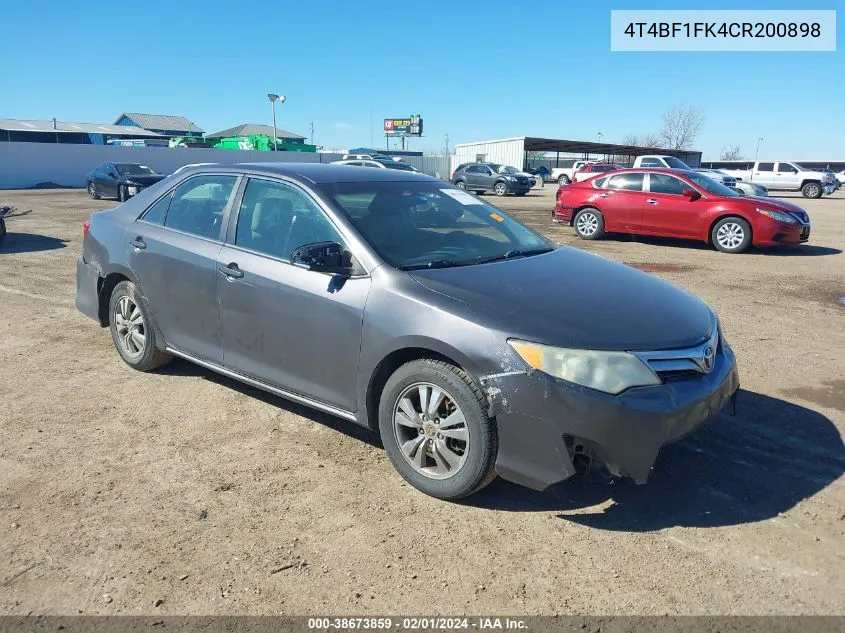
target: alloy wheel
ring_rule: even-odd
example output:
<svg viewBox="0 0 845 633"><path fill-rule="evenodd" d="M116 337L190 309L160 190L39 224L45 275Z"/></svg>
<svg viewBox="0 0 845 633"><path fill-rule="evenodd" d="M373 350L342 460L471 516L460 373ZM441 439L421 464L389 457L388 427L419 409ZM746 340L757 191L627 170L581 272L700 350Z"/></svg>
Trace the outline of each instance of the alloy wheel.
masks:
<svg viewBox="0 0 845 633"><path fill-rule="evenodd" d="M116 302L113 316L116 327L118 341L123 351L132 358L140 357L144 352L146 344L146 326L143 315L139 307L131 297L124 295Z"/></svg>
<svg viewBox="0 0 845 633"><path fill-rule="evenodd" d="M456 186L460 189L466 189L466 186L464 182L462 181L460 181L456 183Z"/></svg>
<svg viewBox="0 0 845 633"><path fill-rule="evenodd" d="M498 183L495 187L494 191L495 191L496 195L500 196L504 196L505 195L507 190L506 189L505 185L502 183Z"/></svg>
<svg viewBox="0 0 845 633"><path fill-rule="evenodd" d="M594 213L590 212L583 212L577 217L576 228L580 234L588 237L594 235L598 230L599 224L598 219Z"/></svg>
<svg viewBox="0 0 845 633"><path fill-rule="evenodd" d="M455 400L447 391L431 383L421 382L410 385L399 396L393 407L393 427L397 443L403 456L415 471L429 478L443 480L454 476L464 464L468 455L470 438L466 418Z"/></svg>
<svg viewBox="0 0 845 633"><path fill-rule="evenodd" d="M94 183L90 183L88 186L88 192L90 197L93 198L96 196L96 189Z"/></svg>
<svg viewBox="0 0 845 633"><path fill-rule="evenodd" d="M731 250L735 249L741 245L746 237L742 226L737 223L732 222L728 222L719 227L717 232L716 239L720 246L726 249Z"/></svg>

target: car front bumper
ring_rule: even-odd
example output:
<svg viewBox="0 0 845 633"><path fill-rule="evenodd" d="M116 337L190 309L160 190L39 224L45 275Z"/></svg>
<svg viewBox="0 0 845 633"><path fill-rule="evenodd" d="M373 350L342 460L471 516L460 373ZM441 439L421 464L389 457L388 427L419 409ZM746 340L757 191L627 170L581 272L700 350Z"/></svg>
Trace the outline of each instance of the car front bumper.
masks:
<svg viewBox="0 0 845 633"><path fill-rule="evenodd" d="M810 224L789 224L778 222L772 220L768 220L754 227L752 233L754 246L798 245L808 241L810 236L811 228Z"/></svg>
<svg viewBox="0 0 845 633"><path fill-rule="evenodd" d="M630 476L639 483L645 483L662 446L680 439L717 416L735 396L739 387L739 379L733 351L723 343L718 350L714 369L708 374L667 382L659 386L635 388L614 396L561 381L541 372L510 372L484 381L488 393L496 394L491 403L491 415L496 415L499 437L499 449L495 468L501 477L536 490L542 490L575 474L579 452L585 459L599 462L614 476Z"/></svg>

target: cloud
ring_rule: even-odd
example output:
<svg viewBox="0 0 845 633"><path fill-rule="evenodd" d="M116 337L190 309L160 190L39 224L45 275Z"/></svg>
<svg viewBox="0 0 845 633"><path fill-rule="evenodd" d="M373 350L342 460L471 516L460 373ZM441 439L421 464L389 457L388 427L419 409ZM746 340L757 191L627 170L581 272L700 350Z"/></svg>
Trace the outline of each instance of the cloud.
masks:
<svg viewBox="0 0 845 633"><path fill-rule="evenodd" d="M352 130L353 126L349 123L345 122L336 122L332 124L335 129L344 130Z"/></svg>

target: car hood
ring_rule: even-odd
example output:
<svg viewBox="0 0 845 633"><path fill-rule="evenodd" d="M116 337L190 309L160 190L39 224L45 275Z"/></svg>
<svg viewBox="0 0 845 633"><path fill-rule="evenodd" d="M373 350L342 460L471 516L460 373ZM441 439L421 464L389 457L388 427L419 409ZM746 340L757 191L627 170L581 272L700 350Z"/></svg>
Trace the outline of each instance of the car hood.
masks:
<svg viewBox="0 0 845 633"><path fill-rule="evenodd" d="M153 184L160 181L166 177L164 174L133 174L129 175L121 176L121 182L126 183L134 183L146 186Z"/></svg>
<svg viewBox="0 0 845 633"><path fill-rule="evenodd" d="M756 209L757 207L793 213L796 213L802 216L806 215L805 211L799 206L778 198L770 197L762 197L746 196L741 199L754 204Z"/></svg>
<svg viewBox="0 0 845 633"><path fill-rule="evenodd" d="M655 350L695 346L710 335L713 319L711 310L697 297L654 276L575 248L562 247L546 254L474 266L412 271L412 277L428 289L469 305L479 312L477 321L504 332L510 337L565 347L614 350Z"/></svg>

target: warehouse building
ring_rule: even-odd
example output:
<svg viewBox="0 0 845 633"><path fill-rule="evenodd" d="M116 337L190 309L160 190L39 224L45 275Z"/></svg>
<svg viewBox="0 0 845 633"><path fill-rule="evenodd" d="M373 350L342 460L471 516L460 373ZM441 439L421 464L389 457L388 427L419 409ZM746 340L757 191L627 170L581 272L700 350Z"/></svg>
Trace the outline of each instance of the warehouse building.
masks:
<svg viewBox="0 0 845 633"><path fill-rule="evenodd" d="M673 150L661 148L653 148L598 142L565 140L523 136L503 139L459 144L455 146L452 169L461 163L476 162L491 162L524 168L545 166L550 169L557 166L561 158L572 157L630 163L638 155L655 154L675 156L692 167L699 167L701 160L702 152L687 150Z"/></svg>
<svg viewBox="0 0 845 633"><path fill-rule="evenodd" d="M115 120L115 125L134 126L167 138L186 137L201 137L205 131L193 121L181 116L138 113L123 113Z"/></svg>
<svg viewBox="0 0 845 633"><path fill-rule="evenodd" d="M0 119L0 142L25 142L106 145L112 139L164 139L160 134L136 126L81 123L59 121L55 119L49 120L34 120Z"/></svg>

